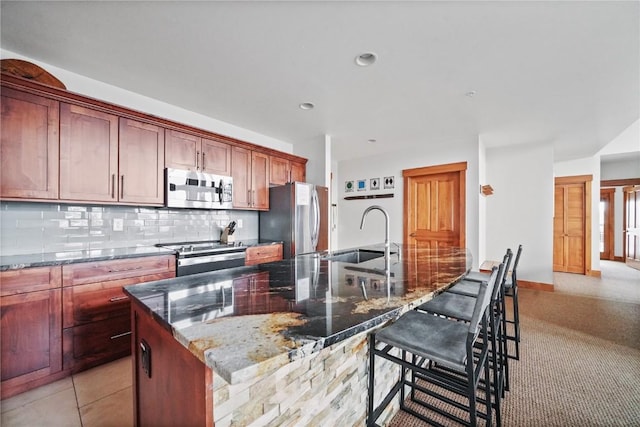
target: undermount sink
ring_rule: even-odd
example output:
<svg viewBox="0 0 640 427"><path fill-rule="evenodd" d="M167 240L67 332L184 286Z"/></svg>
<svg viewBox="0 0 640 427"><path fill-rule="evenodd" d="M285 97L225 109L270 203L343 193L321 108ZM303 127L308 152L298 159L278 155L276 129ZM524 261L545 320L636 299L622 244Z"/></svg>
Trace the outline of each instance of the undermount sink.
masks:
<svg viewBox="0 0 640 427"><path fill-rule="evenodd" d="M355 264L382 257L384 257L384 251L380 251L360 249L350 250L351 251L340 252L325 256L322 259L333 261L344 262L348 263Z"/></svg>

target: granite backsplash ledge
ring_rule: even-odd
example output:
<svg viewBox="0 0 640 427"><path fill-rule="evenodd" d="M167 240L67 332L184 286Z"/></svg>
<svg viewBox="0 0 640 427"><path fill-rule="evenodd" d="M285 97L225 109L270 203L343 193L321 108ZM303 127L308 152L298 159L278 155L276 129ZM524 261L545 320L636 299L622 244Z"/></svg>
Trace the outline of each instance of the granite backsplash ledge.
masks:
<svg viewBox="0 0 640 427"><path fill-rule="evenodd" d="M258 212L231 210L208 210L155 208L128 206L106 206L71 204L15 202L0 202L0 252L3 256L68 251L114 248L170 242L208 240L219 240L222 229L232 220L242 220L243 227L237 229L235 236L238 241L258 239Z"/></svg>

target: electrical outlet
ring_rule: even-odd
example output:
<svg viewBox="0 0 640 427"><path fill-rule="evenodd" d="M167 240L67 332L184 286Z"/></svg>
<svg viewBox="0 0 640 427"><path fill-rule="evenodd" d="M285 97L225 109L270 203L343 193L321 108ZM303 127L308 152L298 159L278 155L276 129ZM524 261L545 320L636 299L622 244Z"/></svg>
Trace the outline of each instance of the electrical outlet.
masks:
<svg viewBox="0 0 640 427"><path fill-rule="evenodd" d="M243 228L243 221L242 219L238 219L237 221L236 219L236 224L238 229Z"/></svg>
<svg viewBox="0 0 640 427"><path fill-rule="evenodd" d="M124 220L121 218L114 218L113 221L113 231L123 231L124 227Z"/></svg>

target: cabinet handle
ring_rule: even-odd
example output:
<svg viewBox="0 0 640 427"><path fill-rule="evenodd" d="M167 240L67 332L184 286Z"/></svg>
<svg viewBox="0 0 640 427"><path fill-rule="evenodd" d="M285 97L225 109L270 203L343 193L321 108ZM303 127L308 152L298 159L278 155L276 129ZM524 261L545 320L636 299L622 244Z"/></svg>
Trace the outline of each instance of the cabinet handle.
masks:
<svg viewBox="0 0 640 427"><path fill-rule="evenodd" d="M205 152L203 152L202 155L202 169L204 172L205 168Z"/></svg>
<svg viewBox="0 0 640 427"><path fill-rule="evenodd" d="M288 176L289 174L288 181L288 182L292 182L292 172L290 171L288 171Z"/></svg>
<svg viewBox="0 0 640 427"><path fill-rule="evenodd" d="M143 268L143 266L137 266L133 268L117 269L112 269L107 272L111 273L115 273L132 271L139 270Z"/></svg>
<svg viewBox="0 0 640 427"><path fill-rule="evenodd" d="M198 151L196 151L196 169L199 169L199 160L200 152Z"/></svg>
<svg viewBox="0 0 640 427"><path fill-rule="evenodd" d="M255 192L256 194L255 190L253 190L252 201L252 207L255 207L256 196Z"/></svg>
<svg viewBox="0 0 640 427"><path fill-rule="evenodd" d="M121 184L120 188L121 196L120 196L122 200L124 197L124 175L121 175Z"/></svg>
<svg viewBox="0 0 640 427"><path fill-rule="evenodd" d="M110 337L111 341L112 340L126 336L130 335L133 333L130 331L128 332L127 332L115 335Z"/></svg>
<svg viewBox="0 0 640 427"><path fill-rule="evenodd" d="M111 302L116 302L124 300L128 300L128 297L126 296L120 296L118 297L113 297L108 300Z"/></svg>
<svg viewBox="0 0 640 427"><path fill-rule="evenodd" d="M248 190L248 206L251 206L251 198L252 200L251 194L251 190Z"/></svg>
<svg viewBox="0 0 640 427"><path fill-rule="evenodd" d="M114 174L112 174L111 187L111 195L112 199L115 199L115 181L116 175Z"/></svg>

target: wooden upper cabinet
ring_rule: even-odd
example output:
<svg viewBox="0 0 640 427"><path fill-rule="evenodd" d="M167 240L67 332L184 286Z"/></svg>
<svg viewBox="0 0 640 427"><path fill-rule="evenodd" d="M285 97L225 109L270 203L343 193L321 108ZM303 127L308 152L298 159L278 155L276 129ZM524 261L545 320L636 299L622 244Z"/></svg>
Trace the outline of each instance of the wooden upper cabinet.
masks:
<svg viewBox="0 0 640 427"><path fill-rule="evenodd" d="M291 182L306 182L306 164L301 162L297 162L291 161L290 166L291 164L291 173L290 171Z"/></svg>
<svg viewBox="0 0 640 427"><path fill-rule="evenodd" d="M233 147L232 152L233 201L234 208L242 208L264 210L269 210L269 155L262 153L239 147Z"/></svg>
<svg viewBox="0 0 640 427"><path fill-rule="evenodd" d="M270 184L275 185L282 185L291 182L290 169L291 171L291 162L287 159L282 158L274 156L270 156Z"/></svg>
<svg viewBox="0 0 640 427"><path fill-rule="evenodd" d="M233 147L231 159L232 159L231 166L233 181L233 187L232 191L233 203L234 208L251 208L251 150L239 147Z"/></svg>
<svg viewBox="0 0 640 427"><path fill-rule="evenodd" d="M205 172L218 175L231 176L231 146L224 143L169 129L166 133L166 146L165 150L166 156L165 163L166 167Z"/></svg>
<svg viewBox="0 0 640 427"><path fill-rule="evenodd" d="M252 154L252 171L251 175L252 183L252 207L259 210L269 210L269 188L270 166L270 160L268 155L254 151Z"/></svg>
<svg viewBox="0 0 640 427"><path fill-rule="evenodd" d="M60 198L67 200L118 202L118 116L70 104L62 103L60 109Z"/></svg>
<svg viewBox="0 0 640 427"><path fill-rule="evenodd" d="M3 87L1 94L1 100L0 187L0 198L58 199L58 161L59 139L58 127L59 117L59 103L53 100Z"/></svg>
<svg viewBox="0 0 640 427"><path fill-rule="evenodd" d="M201 138L193 135L173 130L166 130L165 163L166 167L194 171L198 170L201 145Z"/></svg>
<svg viewBox="0 0 640 427"><path fill-rule="evenodd" d="M306 178L306 167L305 163L293 161L283 158L275 156L270 156L270 185L282 185L291 182L305 182Z"/></svg>
<svg viewBox="0 0 640 427"><path fill-rule="evenodd" d="M141 204L164 205L164 157L165 149L164 128L130 119L120 118L119 159L119 201Z"/></svg>
<svg viewBox="0 0 640 427"><path fill-rule="evenodd" d="M231 146L225 143L204 138L202 139L201 160L201 168L203 172L226 176L231 176Z"/></svg>

